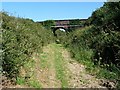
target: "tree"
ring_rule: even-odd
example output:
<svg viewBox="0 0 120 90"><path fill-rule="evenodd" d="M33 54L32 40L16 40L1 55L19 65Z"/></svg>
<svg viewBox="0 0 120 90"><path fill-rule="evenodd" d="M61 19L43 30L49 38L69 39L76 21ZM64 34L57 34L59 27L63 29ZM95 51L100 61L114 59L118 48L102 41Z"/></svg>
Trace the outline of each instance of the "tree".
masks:
<svg viewBox="0 0 120 90"><path fill-rule="evenodd" d="M55 26L55 21L53 20L47 20L43 22L43 26L47 28L48 29L52 28L51 27L51 26Z"/></svg>

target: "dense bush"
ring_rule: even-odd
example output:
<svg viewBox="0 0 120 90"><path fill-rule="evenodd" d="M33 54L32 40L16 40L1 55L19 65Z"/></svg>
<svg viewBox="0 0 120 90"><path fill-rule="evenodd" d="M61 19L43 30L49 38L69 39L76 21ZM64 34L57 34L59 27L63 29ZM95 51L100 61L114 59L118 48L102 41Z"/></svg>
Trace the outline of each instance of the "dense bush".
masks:
<svg viewBox="0 0 120 90"><path fill-rule="evenodd" d="M120 2L107 2L109 3L105 3L104 6L94 12L93 13L91 17L88 19L92 22L90 23L95 26L94 31L95 32L99 34L95 35L96 38L93 41L93 45L91 42L91 49L92 47L95 51L95 53L94 57L103 64L108 64L109 66L113 64L117 66L119 69L120 67L120 19L119 21L120 15Z"/></svg>
<svg viewBox="0 0 120 90"><path fill-rule="evenodd" d="M24 63L28 62L28 60L30 60L31 55L35 52L41 52L42 50L42 46L43 46L53 41L54 39L53 35L49 30L45 30L39 23L36 23L31 20L27 19L13 17L3 12L0 13L2 16L2 36L3 40L2 42L3 48L2 46L3 52L3 63L2 65L4 73L11 78L16 77L19 73L19 68L24 65Z"/></svg>
<svg viewBox="0 0 120 90"><path fill-rule="evenodd" d="M88 49L92 49L93 51L93 59L96 64L99 63L99 64L107 66L107 68L111 70L111 66L118 66L116 67L120 68L120 31L119 33L120 27L120 19L119 21L120 13L120 2L116 2L112 3L110 2L108 2L104 4L103 7L100 8L93 12L92 16L90 17L89 18L87 22L89 22L90 26L83 29L78 30L80 29L74 31L69 34L69 38L66 44L66 45L70 46L71 50L75 56L78 50L78 55L80 56L79 54L81 50L81 48ZM66 43L66 40L65 41Z"/></svg>
<svg viewBox="0 0 120 90"><path fill-rule="evenodd" d="M72 57L76 58L77 60L86 64L88 64L88 66L93 67L96 65L97 67L101 67L112 73L115 73L114 79L118 80L118 85L119 87L120 73L120 18L120 2L116 2L112 3L113 2L107 2L101 8L94 11L91 17L90 16L87 22L89 26L87 26L84 28L75 30L66 35L66 38L62 38L63 40L63 44L70 49ZM103 76L109 77L113 77L109 74L105 74L105 72ZM91 64L89 61L90 61L94 62L94 66L92 62ZM101 71L100 73L102 73Z"/></svg>
<svg viewBox="0 0 120 90"><path fill-rule="evenodd" d="M69 33L66 37L65 39L64 37L64 41L63 44L70 49L72 57L76 58L77 60L81 62L81 61L84 62L84 60L87 61L91 60L92 54L93 56L93 51L89 48L91 40L93 39L93 36L91 32L90 34L91 28L91 26L87 27L84 27L86 28L79 30L79 29Z"/></svg>

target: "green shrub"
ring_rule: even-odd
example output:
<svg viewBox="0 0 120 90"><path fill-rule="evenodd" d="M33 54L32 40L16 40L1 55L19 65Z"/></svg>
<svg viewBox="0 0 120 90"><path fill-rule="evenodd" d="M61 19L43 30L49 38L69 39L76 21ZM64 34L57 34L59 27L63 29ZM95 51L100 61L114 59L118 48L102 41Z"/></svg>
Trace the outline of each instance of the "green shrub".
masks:
<svg viewBox="0 0 120 90"><path fill-rule="evenodd" d="M84 63L88 66L87 69L90 69L96 65L105 69L107 70L103 70L98 74L101 76L108 78L120 79L119 74L120 76L120 31L120 19L119 21L120 13L120 2L116 2L112 3L113 2L107 2L101 8L94 11L91 17L89 17L88 21L90 25L91 26L86 27L82 29L75 30L69 33L65 39L64 37L64 46L68 47L70 49L72 56L73 57L74 57L79 61ZM91 61L95 62L94 63L94 64L90 62ZM110 74L111 73L113 74Z"/></svg>
<svg viewBox="0 0 120 90"><path fill-rule="evenodd" d="M3 48L2 46L3 52L3 65L2 63L3 70L6 74L8 76L11 78L16 78L19 74L19 68L25 64L23 63L27 63L30 60L31 56L34 52L42 52L42 46L46 45L54 41L54 38L52 32L43 28L40 24L36 23L31 20L28 19L18 18L11 16L10 16L4 12L2 12L0 13L2 16L2 40L3 38L2 42Z"/></svg>

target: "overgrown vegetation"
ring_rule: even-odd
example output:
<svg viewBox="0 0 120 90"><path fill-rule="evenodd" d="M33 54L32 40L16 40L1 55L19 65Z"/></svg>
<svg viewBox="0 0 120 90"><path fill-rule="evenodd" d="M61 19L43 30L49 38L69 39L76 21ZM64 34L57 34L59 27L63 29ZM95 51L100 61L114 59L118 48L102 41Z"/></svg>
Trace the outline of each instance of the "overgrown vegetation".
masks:
<svg viewBox="0 0 120 90"><path fill-rule="evenodd" d="M94 39L93 43L91 43L91 48L95 48L93 49L97 52L95 52L95 56L94 56L97 61L101 60L100 61L101 63L108 64L111 66L111 64L113 64L119 68L120 68L120 31L119 33L120 29L120 23L119 19L120 15L120 2L113 2L115 3L111 2L113 3L105 3L104 6L94 12L93 13L89 20L92 20L89 22L95 26L94 29L93 34L96 33L96 35L94 36L98 37Z"/></svg>
<svg viewBox="0 0 120 90"><path fill-rule="evenodd" d="M55 25L55 21L53 20L47 20L43 22L42 21L42 25L47 29L51 29L52 28L50 27Z"/></svg>
<svg viewBox="0 0 120 90"><path fill-rule="evenodd" d="M89 17L88 21L85 23L88 23L89 26L84 27L86 28L74 30L73 32L70 32L70 34L66 36L64 37L66 38L58 37L58 38L62 39L62 42L60 42L70 49L71 53L71 56L77 59L78 61L83 63L88 66L87 69L89 70L96 71L94 73L101 77L104 77L108 79L115 79L119 84L120 76L119 78L120 74L120 19L119 21L120 15L120 2L107 2L101 8L94 11L91 17ZM98 70L94 70L96 69L93 67L97 67ZM103 69L100 68L105 68Z"/></svg>
<svg viewBox="0 0 120 90"><path fill-rule="evenodd" d="M120 88L120 36L120 19L119 21L120 15L120 2L106 2L102 7L93 12L91 17L88 18L87 22L82 23L85 24L89 25L81 29L73 30L67 34L61 31L56 31L57 35L57 37L53 37L52 31L44 29L43 26L50 29L50 26L54 25L54 21L49 20L43 23L42 27L39 23L36 23L31 20L27 19L17 18L7 15L9 14L4 13L0 13L2 16L2 27L3 39L2 43L3 47L3 65L2 65L4 73L11 78L17 78L19 84L24 83L24 80L16 77L19 75L19 71L20 67L30 60L31 55L35 52L41 52L42 50L42 46L46 45L52 42L53 42L55 38L57 43L61 43L71 51L71 56L75 58L76 58L76 60L86 65L87 65L87 70L96 75L96 74L100 77L104 77L108 79L114 80L118 82L118 88ZM64 79L63 81L64 72L60 71L63 69L60 62L57 66L58 61L57 63L56 61L57 76L59 80L61 80L63 88L67 83ZM59 60L59 55L58 58L55 60ZM33 82L30 83L34 86ZM78 23L78 21L77 21L73 23ZM42 62L43 64L43 68L44 66L44 62Z"/></svg>
<svg viewBox="0 0 120 90"><path fill-rule="evenodd" d="M46 45L54 41L54 38L52 32L43 28L40 24L36 23L33 21L28 19L18 18L11 16L10 16L4 12L2 12L0 13L2 16L2 31L3 39L2 43L3 47L2 46L3 52L3 59L2 63L3 72L4 74L11 78L17 78L17 77L19 74L19 70L21 66L22 66L30 60L31 56L34 52L42 52L42 46Z"/></svg>

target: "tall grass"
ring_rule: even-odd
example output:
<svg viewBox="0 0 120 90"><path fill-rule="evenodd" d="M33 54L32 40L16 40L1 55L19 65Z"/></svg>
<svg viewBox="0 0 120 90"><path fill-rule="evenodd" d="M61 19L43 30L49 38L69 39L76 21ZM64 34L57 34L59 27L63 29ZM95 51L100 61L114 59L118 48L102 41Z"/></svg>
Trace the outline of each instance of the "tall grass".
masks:
<svg viewBox="0 0 120 90"><path fill-rule="evenodd" d="M87 26L87 27L80 29L74 31L69 33L67 37L66 35L66 38L63 38L63 41L61 43L70 50L71 54L71 57L75 58L77 61L85 65L86 67L86 69L90 74L95 75L100 78L103 78L115 80L119 79L119 74L120 72L118 68L114 65L114 69L113 67L111 67L112 71L109 71L102 63L101 65L101 61L97 61L97 64L95 61L95 57L94 59L95 55L96 51L95 51L97 47L97 45L94 49L93 47L97 42L94 42L97 40L100 40L100 35L103 36L93 27L95 26ZM104 42L104 39L103 41L101 43ZM99 43L101 42L98 41Z"/></svg>

